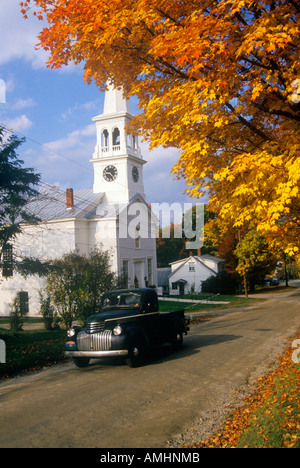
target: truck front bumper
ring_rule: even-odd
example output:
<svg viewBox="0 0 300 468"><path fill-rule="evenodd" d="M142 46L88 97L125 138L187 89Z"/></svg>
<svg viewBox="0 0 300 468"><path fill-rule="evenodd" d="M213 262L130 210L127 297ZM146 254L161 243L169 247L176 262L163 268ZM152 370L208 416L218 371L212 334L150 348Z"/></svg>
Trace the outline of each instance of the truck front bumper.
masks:
<svg viewBox="0 0 300 468"><path fill-rule="evenodd" d="M109 350L107 351L67 351L65 352L65 356L72 357L84 357L95 358L111 356L123 356L128 355L128 350Z"/></svg>

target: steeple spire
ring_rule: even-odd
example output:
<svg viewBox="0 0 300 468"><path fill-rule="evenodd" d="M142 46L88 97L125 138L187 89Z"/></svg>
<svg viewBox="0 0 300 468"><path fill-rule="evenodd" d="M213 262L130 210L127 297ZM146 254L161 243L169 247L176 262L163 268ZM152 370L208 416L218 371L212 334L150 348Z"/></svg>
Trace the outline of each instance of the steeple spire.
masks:
<svg viewBox="0 0 300 468"><path fill-rule="evenodd" d="M130 103L129 99L124 99L122 89L113 88L111 85L107 85L109 89L105 93L104 107L103 114L104 115L112 114L127 113L131 115L131 110Z"/></svg>

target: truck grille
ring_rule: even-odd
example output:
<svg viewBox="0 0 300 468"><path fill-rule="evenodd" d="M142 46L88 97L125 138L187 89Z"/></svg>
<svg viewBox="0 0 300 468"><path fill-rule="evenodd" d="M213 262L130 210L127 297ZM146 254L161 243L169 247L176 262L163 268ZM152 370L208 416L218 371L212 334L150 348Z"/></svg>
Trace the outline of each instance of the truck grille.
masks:
<svg viewBox="0 0 300 468"><path fill-rule="evenodd" d="M112 330L107 330L99 333L89 334L85 333L87 332L82 332L78 333L77 338L77 347L79 351L105 351L110 350L111 346L111 342Z"/></svg>
<svg viewBox="0 0 300 468"><path fill-rule="evenodd" d="M92 323L87 323L86 328L86 332L89 333L95 333L103 331L105 326L104 322L90 322Z"/></svg>

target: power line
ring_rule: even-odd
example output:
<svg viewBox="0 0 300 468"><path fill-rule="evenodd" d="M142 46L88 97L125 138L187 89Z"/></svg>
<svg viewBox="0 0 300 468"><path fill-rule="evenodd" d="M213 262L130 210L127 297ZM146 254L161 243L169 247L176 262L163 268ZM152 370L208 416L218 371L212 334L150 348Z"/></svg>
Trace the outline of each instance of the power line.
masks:
<svg viewBox="0 0 300 468"><path fill-rule="evenodd" d="M100 172L95 171L95 169L85 165L69 157L58 151L53 149L42 143L41 143L34 139L25 135L18 131L12 130L14 129L9 129L5 124L1 123L0 125L8 131L13 134L14 133L19 135L27 140L31 141L36 144L49 151L77 165L94 174L101 176ZM119 185L119 186L123 188L127 188L127 186L126 185L121 183L117 180L115 180L115 183ZM150 196L149 199L156 203L160 203L160 201Z"/></svg>
<svg viewBox="0 0 300 468"><path fill-rule="evenodd" d="M20 132L10 129L4 124L0 124L4 128L9 132L13 134L14 133L19 135L27 140L29 140L47 150L71 162L72 163L77 165L87 170L88 171L100 176L100 173L97 173L94 168L89 167L67 156L62 153L55 150L42 143L41 143L30 137L28 137ZM93 203L91 204L90 200L85 199L76 194L76 199L84 203L86 202L88 206L96 207L99 205ZM48 185L51 189L55 187L48 183L43 182L38 185L42 186L40 187ZM117 179L115 182L121 187L127 189L127 185L120 183ZM107 206L106 209L111 216L116 215L115 211L107 209ZM65 193L59 187L55 186L56 191L61 193ZM161 203L157 200L152 197L148 197L155 203ZM83 212L90 213L90 211L83 208L81 211ZM53 199L59 203L64 203L58 199Z"/></svg>

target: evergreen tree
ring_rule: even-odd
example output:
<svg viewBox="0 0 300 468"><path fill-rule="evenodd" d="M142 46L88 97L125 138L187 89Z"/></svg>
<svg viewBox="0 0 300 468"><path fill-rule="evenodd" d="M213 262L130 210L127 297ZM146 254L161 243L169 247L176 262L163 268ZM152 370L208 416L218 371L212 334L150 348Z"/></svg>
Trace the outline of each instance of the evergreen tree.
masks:
<svg viewBox="0 0 300 468"><path fill-rule="evenodd" d="M29 197L36 196L38 193L36 186L40 180L40 175L35 173L33 168L23 168L24 162L18 158L16 150L25 140L19 138L15 135L8 136L4 128L0 126L0 264L3 276L11 276L13 270L11 242L22 230L22 223L36 223L39 219L27 211L26 206Z"/></svg>

